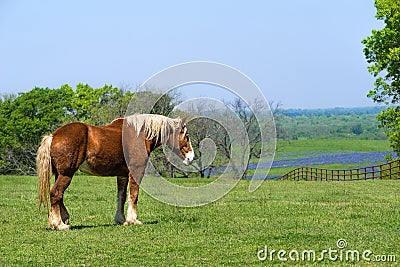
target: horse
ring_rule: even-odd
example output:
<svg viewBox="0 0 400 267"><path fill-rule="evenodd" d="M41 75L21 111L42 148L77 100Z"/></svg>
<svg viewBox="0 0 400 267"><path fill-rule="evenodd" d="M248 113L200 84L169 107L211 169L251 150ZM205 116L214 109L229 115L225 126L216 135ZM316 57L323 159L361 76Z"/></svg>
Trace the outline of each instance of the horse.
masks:
<svg viewBox="0 0 400 267"><path fill-rule="evenodd" d="M174 119L154 114L136 114L123 118L119 118L104 126L94 126L79 122L75 122L62 126L51 134L44 137L38 151L36 160L38 176L38 206L40 210L42 206L49 211L48 224L51 229L58 230L65 230L70 229L70 216L64 204L64 192L70 184L75 173L79 170L87 174L98 176L117 176L117 207L114 219L115 224L122 225L142 224L137 215L137 207L139 188L151 152L160 145L165 144L182 159L184 164L188 165L194 159L194 154L184 119L179 118ZM128 183L130 191L128 202L127 216L124 215L124 208L126 201ZM50 178L54 172L55 182L50 191ZM47 203L50 199L50 209Z"/></svg>

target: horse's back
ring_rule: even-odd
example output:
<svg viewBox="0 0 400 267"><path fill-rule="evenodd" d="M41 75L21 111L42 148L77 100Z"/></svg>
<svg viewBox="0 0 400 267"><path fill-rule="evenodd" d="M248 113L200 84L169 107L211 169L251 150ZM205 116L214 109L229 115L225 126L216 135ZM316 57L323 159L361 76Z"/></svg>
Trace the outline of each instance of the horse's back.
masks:
<svg viewBox="0 0 400 267"><path fill-rule="evenodd" d="M87 134L87 129L88 125L81 122L73 122L62 126L52 133L53 137L60 135L58 136L73 134L78 135L83 134Z"/></svg>

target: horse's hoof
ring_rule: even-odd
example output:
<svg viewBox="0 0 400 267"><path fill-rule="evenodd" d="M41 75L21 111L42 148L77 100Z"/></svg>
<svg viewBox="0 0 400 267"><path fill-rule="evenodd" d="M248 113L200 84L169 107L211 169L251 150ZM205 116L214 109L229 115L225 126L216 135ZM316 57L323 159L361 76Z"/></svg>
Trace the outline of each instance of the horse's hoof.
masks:
<svg viewBox="0 0 400 267"><path fill-rule="evenodd" d="M142 223L142 222L136 219L136 220L130 221L126 221L122 224L125 226L132 225L141 225Z"/></svg>
<svg viewBox="0 0 400 267"><path fill-rule="evenodd" d="M65 224L61 224L58 228L57 230L69 230L70 229L70 225Z"/></svg>
<svg viewBox="0 0 400 267"><path fill-rule="evenodd" d="M70 229L70 225L68 225L63 223L59 225L50 225L50 228L54 230L59 230L63 231L64 230L68 230Z"/></svg>

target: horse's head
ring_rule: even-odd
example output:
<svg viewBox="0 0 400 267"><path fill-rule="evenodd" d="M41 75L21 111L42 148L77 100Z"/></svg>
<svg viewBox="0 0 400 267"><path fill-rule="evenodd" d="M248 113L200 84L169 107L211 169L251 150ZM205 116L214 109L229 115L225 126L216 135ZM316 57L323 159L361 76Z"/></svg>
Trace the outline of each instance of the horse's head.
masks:
<svg viewBox="0 0 400 267"><path fill-rule="evenodd" d="M185 118L181 120L178 118L180 121L179 127L175 130L176 132L172 135L170 135L170 140L168 141L169 145L173 151L179 156L183 159L183 163L188 166L194 158L194 153L190 140L187 128L185 123L186 119L187 118ZM172 148L171 146L173 143Z"/></svg>

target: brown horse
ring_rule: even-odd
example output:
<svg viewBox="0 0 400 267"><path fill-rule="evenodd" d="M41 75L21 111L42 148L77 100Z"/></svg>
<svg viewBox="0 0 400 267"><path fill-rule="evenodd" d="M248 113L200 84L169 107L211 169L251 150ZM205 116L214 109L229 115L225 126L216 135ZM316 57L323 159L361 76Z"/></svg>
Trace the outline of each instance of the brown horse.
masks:
<svg viewBox="0 0 400 267"><path fill-rule="evenodd" d="M185 124L185 119L172 119L161 115L141 114L118 119L105 126L93 126L78 122L73 123L62 126L50 135L44 137L37 156L38 184L39 208L43 205L48 208L48 200L50 196L49 226L53 229L60 230L70 229L69 214L63 202L64 192L71 182L73 176L78 169L87 174L99 176L117 176L117 208L114 220L116 224L128 225L133 224L141 224L137 217L137 206L139 186L145 171L150 152L163 143L183 159L186 165L193 160L194 155ZM128 182L130 191L128 202L127 218L124 215L124 207L126 200ZM55 183L50 191L50 178L53 172L55 176Z"/></svg>

